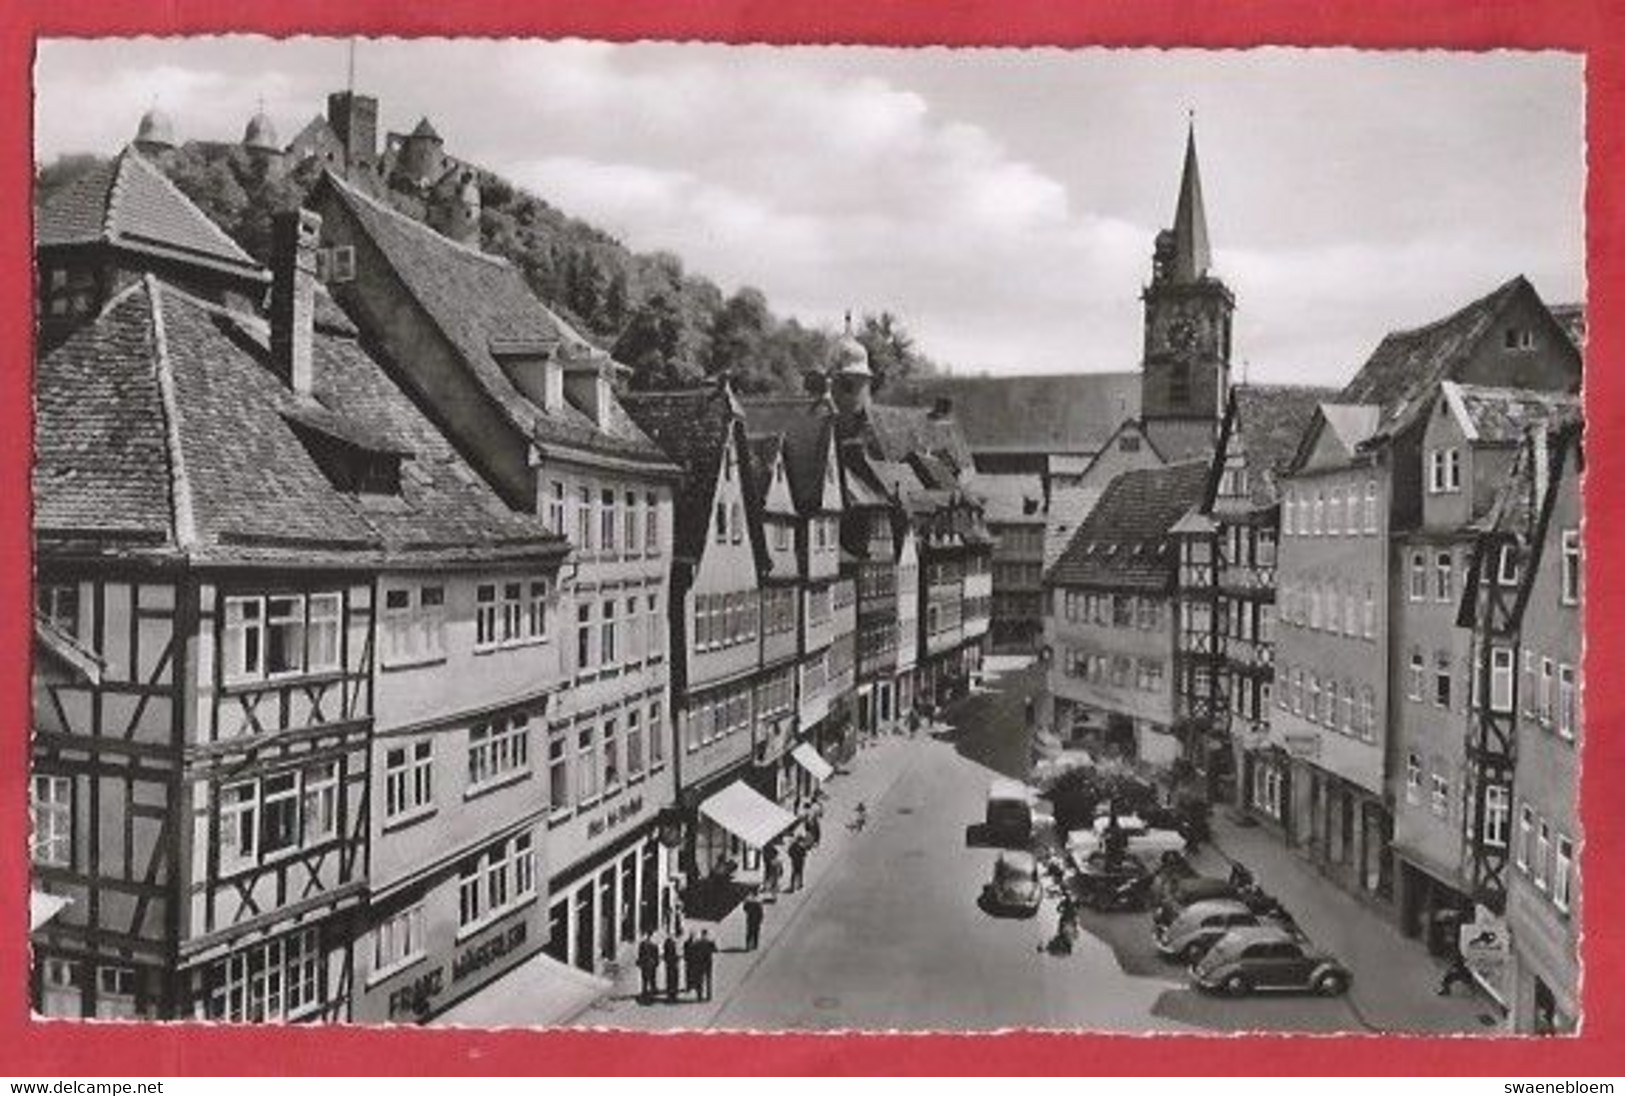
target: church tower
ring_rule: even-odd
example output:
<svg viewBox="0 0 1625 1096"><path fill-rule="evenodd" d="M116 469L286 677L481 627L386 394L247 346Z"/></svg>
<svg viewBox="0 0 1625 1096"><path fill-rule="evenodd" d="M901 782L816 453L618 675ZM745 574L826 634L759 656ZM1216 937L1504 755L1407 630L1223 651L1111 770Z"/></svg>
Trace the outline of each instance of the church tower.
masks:
<svg viewBox="0 0 1625 1096"><path fill-rule="evenodd" d="M1216 421L1223 415L1229 384L1234 296L1213 271L1193 125L1189 132L1173 229L1157 233L1151 284L1144 289L1144 347L1142 365L1141 416L1148 424L1156 420Z"/></svg>

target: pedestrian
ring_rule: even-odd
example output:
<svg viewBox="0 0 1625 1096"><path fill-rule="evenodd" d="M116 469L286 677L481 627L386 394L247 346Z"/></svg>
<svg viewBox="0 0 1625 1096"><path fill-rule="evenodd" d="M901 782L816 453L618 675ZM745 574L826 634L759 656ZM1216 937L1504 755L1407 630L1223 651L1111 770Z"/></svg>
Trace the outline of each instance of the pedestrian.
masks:
<svg viewBox="0 0 1625 1096"><path fill-rule="evenodd" d="M770 844L763 851L763 875L765 890L769 896L776 896L779 890L782 868L779 851L776 845Z"/></svg>
<svg viewBox="0 0 1625 1096"><path fill-rule="evenodd" d="M641 977L640 1002L647 1004L653 1000L656 994L658 969L660 965L660 950L654 941L652 932L646 932L638 947L636 961Z"/></svg>
<svg viewBox="0 0 1625 1096"><path fill-rule="evenodd" d="M682 955L686 990L694 993L698 999L701 987L700 982L699 937L691 936L685 942Z"/></svg>
<svg viewBox="0 0 1625 1096"><path fill-rule="evenodd" d="M1241 862L1237 861L1232 863L1229 880L1231 885L1239 889L1245 889L1251 887L1254 881L1252 874Z"/></svg>
<svg viewBox="0 0 1625 1096"><path fill-rule="evenodd" d="M764 916L764 908L756 893L752 892L744 901L743 906L745 921L746 935L745 946L747 950L755 950L759 945L761 928Z"/></svg>
<svg viewBox="0 0 1625 1096"><path fill-rule="evenodd" d="M818 811L813 811L809 813L806 825L806 833L810 847L817 847L821 840L821 828L820 815Z"/></svg>
<svg viewBox="0 0 1625 1096"><path fill-rule="evenodd" d="M702 930L699 938L695 943L695 953L698 981L698 994L700 1000L708 1001L712 999L714 962L717 946L706 930Z"/></svg>
<svg viewBox="0 0 1625 1096"><path fill-rule="evenodd" d="M679 991L679 970L680 952L678 942L679 933L667 935L662 947L662 958L664 967L666 998L669 1003L676 1003Z"/></svg>
<svg viewBox="0 0 1625 1096"><path fill-rule="evenodd" d="M1454 951L1453 956L1443 975L1437 994L1441 996L1450 996L1454 985L1458 983L1465 985L1470 989L1472 985L1472 975L1463 955L1459 950Z"/></svg>
<svg viewBox="0 0 1625 1096"><path fill-rule="evenodd" d="M1036 709L1035 702L1032 696L1027 695L1024 702L1025 720L1026 726L1029 728L1033 727L1036 721Z"/></svg>
<svg viewBox="0 0 1625 1096"><path fill-rule="evenodd" d="M794 892L802 887L804 880L804 871L807 852L807 846L799 836L789 846L788 855L791 866L791 873L789 889Z"/></svg>

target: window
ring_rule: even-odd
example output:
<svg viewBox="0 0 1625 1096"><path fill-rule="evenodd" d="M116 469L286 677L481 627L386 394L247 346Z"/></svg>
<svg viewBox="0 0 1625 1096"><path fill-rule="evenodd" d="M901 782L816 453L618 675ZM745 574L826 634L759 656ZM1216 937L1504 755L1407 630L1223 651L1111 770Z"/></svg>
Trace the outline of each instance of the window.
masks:
<svg viewBox="0 0 1625 1096"><path fill-rule="evenodd" d="M529 638L543 640L548 638L549 626L548 619L549 615L550 585L546 580L533 580L529 583L526 622L526 631Z"/></svg>
<svg viewBox="0 0 1625 1096"><path fill-rule="evenodd" d="M1436 652L1435 663L1435 675L1434 702L1439 708L1450 709L1452 697L1452 671L1451 656L1447 651Z"/></svg>
<svg viewBox="0 0 1625 1096"><path fill-rule="evenodd" d="M1556 841L1555 857L1552 882L1552 899L1557 908L1565 913L1570 910L1573 851L1571 839L1566 836L1559 834Z"/></svg>
<svg viewBox="0 0 1625 1096"><path fill-rule="evenodd" d="M1509 648L1495 647L1491 649L1491 692L1490 703L1492 710L1499 712L1511 712L1513 707L1514 681L1514 660L1513 653Z"/></svg>
<svg viewBox="0 0 1625 1096"><path fill-rule="evenodd" d="M1417 805L1421 802L1423 772L1421 760L1417 754L1411 753L1407 756L1405 795L1407 803Z"/></svg>
<svg viewBox="0 0 1625 1096"><path fill-rule="evenodd" d="M737 501L731 504L731 514L730 518L731 530L731 542L736 545L741 543L743 539L744 527L741 505Z"/></svg>
<svg viewBox="0 0 1625 1096"><path fill-rule="evenodd" d="M37 612L60 631L75 638L80 636L79 616L80 612L79 585L70 583L41 585L37 588L36 605Z"/></svg>
<svg viewBox="0 0 1625 1096"><path fill-rule="evenodd" d="M616 600L606 598L601 607L602 615L600 629L600 661L603 666L613 666L617 660L616 635Z"/></svg>
<svg viewBox="0 0 1625 1096"><path fill-rule="evenodd" d="M1430 450L1428 454L1429 464L1429 491L1434 494L1455 492L1460 490L1461 480L1461 450L1454 448Z"/></svg>
<svg viewBox="0 0 1625 1096"><path fill-rule="evenodd" d="M384 920L374 930L374 950L371 976L376 979L386 973L402 968L424 957L426 953L426 937L424 907L419 903Z"/></svg>
<svg viewBox="0 0 1625 1096"><path fill-rule="evenodd" d="M1364 529L1366 533L1373 534L1378 531L1377 520L1377 482L1373 478L1365 483L1365 512Z"/></svg>
<svg viewBox="0 0 1625 1096"><path fill-rule="evenodd" d="M299 780L296 772L265 777L261 783L261 856L271 856L291 849L299 845Z"/></svg>
<svg viewBox="0 0 1625 1096"><path fill-rule="evenodd" d="M592 507L592 492L590 487L580 486L577 493L576 518L576 547L583 552L591 552L593 548Z"/></svg>
<svg viewBox="0 0 1625 1096"><path fill-rule="evenodd" d="M1415 701L1422 701L1424 694L1425 664L1421 649L1413 648L1410 655L1407 694L1408 698Z"/></svg>
<svg viewBox="0 0 1625 1096"><path fill-rule="evenodd" d="M1491 784L1484 787L1484 811L1483 840L1486 845L1499 848L1506 847L1510 809L1509 792L1505 785Z"/></svg>
<svg viewBox="0 0 1625 1096"><path fill-rule="evenodd" d="M223 870L231 870L255 863L258 855L258 783L251 781L224 786L220 793L220 862Z"/></svg>
<svg viewBox="0 0 1625 1096"><path fill-rule="evenodd" d="M1578 529L1564 529L1561 534L1561 565L1560 598L1562 605L1578 605L1580 585L1580 554L1579 533Z"/></svg>
<svg viewBox="0 0 1625 1096"><path fill-rule="evenodd" d="M300 822L303 833L303 844L308 845L331 839L337 835L339 803L339 769L337 761L329 761L305 767L301 775L301 799Z"/></svg>
<svg viewBox="0 0 1625 1096"><path fill-rule="evenodd" d="M642 776L645 768L645 755L642 730L641 710L634 706L626 711L626 769L629 782Z"/></svg>
<svg viewBox="0 0 1625 1096"><path fill-rule="evenodd" d="M1576 701L1575 674L1574 668L1562 663L1558 669L1558 692L1557 731L1565 738L1573 739L1575 733Z"/></svg>
<svg viewBox="0 0 1625 1096"><path fill-rule="evenodd" d="M529 718L523 714L470 727L468 742L468 786L472 791L529 770Z"/></svg>
<svg viewBox="0 0 1625 1096"><path fill-rule="evenodd" d="M1438 773L1433 773L1431 780L1430 808L1433 814L1442 818L1448 817L1449 809L1449 782L1448 778Z"/></svg>
<svg viewBox="0 0 1625 1096"><path fill-rule="evenodd" d="M385 753L385 822L429 810L433 805L433 741L426 739L418 742L389 748Z"/></svg>
<svg viewBox="0 0 1625 1096"><path fill-rule="evenodd" d="M1534 332L1527 328L1509 327L1504 331L1504 349L1518 351L1527 351L1535 348Z"/></svg>
<svg viewBox="0 0 1625 1096"><path fill-rule="evenodd" d="M535 869L531 835L524 833L497 842L463 864L459 872L459 935L464 934L504 915L535 896Z"/></svg>
<svg viewBox="0 0 1625 1096"><path fill-rule="evenodd" d="M1520 807L1518 838L1518 843L1515 852L1515 863L1520 870L1528 871L1530 865L1532 841L1534 826L1534 813L1526 802Z"/></svg>
<svg viewBox="0 0 1625 1096"><path fill-rule="evenodd" d="M326 970L317 929L312 928L243 949L210 966L206 978L210 989L206 1013L210 1019L244 1022L275 1022L293 1020L314 1010L322 1003Z"/></svg>
<svg viewBox="0 0 1625 1096"><path fill-rule="evenodd" d="M1425 600L1427 592L1427 566L1425 554L1420 551L1416 551L1411 554L1409 593L1409 600L1415 602Z"/></svg>
<svg viewBox="0 0 1625 1096"><path fill-rule="evenodd" d="M381 649L384 665L399 665L440 658L444 653L445 609L444 587L440 586L391 588L384 592ZM318 597L312 597L313 650L317 644L315 638ZM337 595L323 595L334 597L334 632L336 641L337 619Z"/></svg>
<svg viewBox="0 0 1625 1096"><path fill-rule="evenodd" d="M594 724L584 722L577 731L577 806L585 806L597 799L598 791L597 760Z"/></svg>
<svg viewBox="0 0 1625 1096"><path fill-rule="evenodd" d="M714 529L715 543L725 545L728 541L728 508L725 502L720 501L715 504ZM819 523L820 541L820 547L822 547L822 527Z"/></svg>
<svg viewBox="0 0 1625 1096"><path fill-rule="evenodd" d="M659 552L659 511L657 494L650 492L645 495L644 524L644 544L646 553L655 554Z"/></svg>
<svg viewBox="0 0 1625 1096"><path fill-rule="evenodd" d="M493 584L481 584L476 587L476 632L475 643L476 649L493 646L499 642L499 611L497 599L497 587Z"/></svg>
<svg viewBox="0 0 1625 1096"><path fill-rule="evenodd" d="M568 759L568 734L563 730L555 730L549 735L547 760L548 771L549 803L553 811L567 810L570 806Z"/></svg>
<svg viewBox="0 0 1625 1096"><path fill-rule="evenodd" d="M266 598L266 673L271 676L297 673L304 669L305 651L305 600L302 596L291 595Z"/></svg>
<svg viewBox="0 0 1625 1096"><path fill-rule="evenodd" d="M1313 500L1313 523L1312 534L1321 536L1325 531L1325 503L1324 496L1318 491Z"/></svg>
<svg viewBox="0 0 1625 1096"><path fill-rule="evenodd" d="M1551 850L1551 831L1549 822L1543 818L1538 821L1538 836L1536 842L1533 869L1533 880L1537 888L1545 892L1549 886L1549 881Z"/></svg>
<svg viewBox="0 0 1625 1096"><path fill-rule="evenodd" d="M576 663L578 671L590 670L592 666L591 649L592 630L591 625L592 608L590 602L582 602L577 609L577 640Z"/></svg>
<svg viewBox="0 0 1625 1096"><path fill-rule="evenodd" d="M1370 583L1365 586L1365 592L1361 632L1364 638L1371 640L1374 636L1375 608L1374 589Z"/></svg>
<svg viewBox="0 0 1625 1096"><path fill-rule="evenodd" d="M625 550L630 553L636 553L638 546L638 517L637 510L638 502L637 493L630 491L624 493L623 526L623 536Z"/></svg>
<svg viewBox="0 0 1625 1096"><path fill-rule="evenodd" d="M1453 578L1453 561L1452 554L1448 552L1438 552L1435 560L1434 597L1436 601L1448 603L1452 600Z"/></svg>
<svg viewBox="0 0 1625 1096"><path fill-rule="evenodd" d="M552 481L546 504L546 518L548 530L562 537L567 535L565 511L566 503L566 487L561 481Z"/></svg>
<svg viewBox="0 0 1625 1096"><path fill-rule="evenodd" d="M616 491L607 488L600 491L600 550L606 553L614 553L617 549Z"/></svg>
<svg viewBox="0 0 1625 1096"><path fill-rule="evenodd" d="M234 598L226 599L225 619L223 639L223 673L226 681L253 679L264 675L264 635L262 598Z"/></svg>
<svg viewBox="0 0 1625 1096"><path fill-rule="evenodd" d="M665 760L665 730L663 722L663 703L657 700L649 703L648 710L647 730L651 771L657 771L663 767Z"/></svg>
<svg viewBox="0 0 1625 1096"><path fill-rule="evenodd" d="M1360 736L1367 741L1374 741L1376 732L1375 719L1375 695L1374 690L1371 686L1367 686L1363 689L1362 698L1362 718L1360 732Z"/></svg>
<svg viewBox="0 0 1625 1096"><path fill-rule="evenodd" d="M663 657L663 648L665 633L662 616L659 609L659 594L650 592L645 598L645 613L646 635L645 651L648 658L653 659Z"/></svg>
<svg viewBox="0 0 1625 1096"><path fill-rule="evenodd" d="M502 586L501 620L502 624L502 641L506 644L521 642L526 638L525 628L527 616L524 582L504 582Z"/></svg>
<svg viewBox="0 0 1625 1096"><path fill-rule="evenodd" d="M1339 535L1341 531L1343 506L1343 495L1340 487L1334 485L1328 492L1326 523L1326 531L1328 535Z"/></svg>
<svg viewBox="0 0 1625 1096"><path fill-rule="evenodd" d="M1308 676L1308 697L1305 715L1312 721L1319 722L1321 710L1321 689L1318 677L1312 673Z"/></svg>
<svg viewBox="0 0 1625 1096"><path fill-rule="evenodd" d="M72 839L72 780L69 776L34 775L32 782L31 814L32 834L32 860L37 866L71 867Z"/></svg>
<svg viewBox="0 0 1625 1096"><path fill-rule="evenodd" d="M1498 579L1500 585L1507 586L1517 585L1519 579L1519 562L1516 545L1508 543L1501 546L1499 558Z"/></svg>

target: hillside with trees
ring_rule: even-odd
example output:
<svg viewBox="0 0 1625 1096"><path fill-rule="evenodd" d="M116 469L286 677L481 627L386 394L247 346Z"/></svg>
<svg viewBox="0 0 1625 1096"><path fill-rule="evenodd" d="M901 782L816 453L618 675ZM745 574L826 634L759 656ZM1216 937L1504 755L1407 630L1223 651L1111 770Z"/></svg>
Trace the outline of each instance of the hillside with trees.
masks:
<svg viewBox="0 0 1625 1096"><path fill-rule="evenodd" d="M805 374L826 367L838 332L776 315L762 291L745 286L728 295L709 278L686 270L681 258L669 252L636 253L608 234L495 175L481 175L482 247L513 262L537 295L587 336L633 369L633 388L677 388L727 374L742 393L801 392ZM290 173L271 172L237 145L193 141L165 156L161 165L175 184L230 236L261 262L269 261L271 215L297 205L317 176L311 164ZM854 332L869 351L879 390L894 381L939 371L892 313L882 311L861 316ZM96 156L73 153L35 169L35 202L42 205L56 190L101 162Z"/></svg>

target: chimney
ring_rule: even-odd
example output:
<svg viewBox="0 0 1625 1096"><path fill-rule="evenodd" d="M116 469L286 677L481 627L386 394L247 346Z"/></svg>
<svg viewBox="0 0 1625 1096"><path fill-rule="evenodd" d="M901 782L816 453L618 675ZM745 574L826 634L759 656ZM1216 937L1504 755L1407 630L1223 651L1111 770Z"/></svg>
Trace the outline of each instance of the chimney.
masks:
<svg viewBox="0 0 1625 1096"><path fill-rule="evenodd" d="M929 415L932 420L941 420L949 418L952 414L953 402L951 398L946 396L938 396L935 400Z"/></svg>
<svg viewBox="0 0 1625 1096"><path fill-rule="evenodd" d="M304 395L311 394L313 382L313 333L316 283L317 249L320 238L321 217L311 210L298 209L275 214L273 221L273 279L270 308L270 343L272 367L293 392Z"/></svg>

